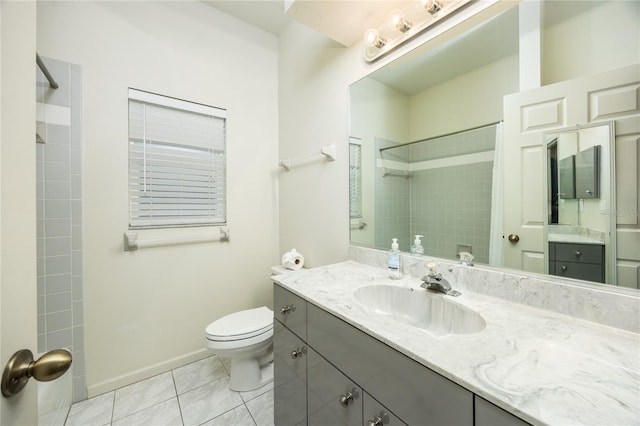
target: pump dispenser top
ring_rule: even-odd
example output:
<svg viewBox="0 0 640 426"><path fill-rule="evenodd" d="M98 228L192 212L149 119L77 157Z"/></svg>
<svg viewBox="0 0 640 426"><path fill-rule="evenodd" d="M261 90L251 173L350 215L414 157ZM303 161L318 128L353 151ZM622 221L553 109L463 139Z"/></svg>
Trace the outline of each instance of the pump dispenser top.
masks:
<svg viewBox="0 0 640 426"><path fill-rule="evenodd" d="M422 239L424 235L415 235L414 243L411 247L410 252L413 254L417 254L421 255L424 254L424 248L422 245L421 237Z"/></svg>
<svg viewBox="0 0 640 426"><path fill-rule="evenodd" d="M399 240L396 238L392 238L391 251L395 253L399 252L399 246L397 241Z"/></svg>

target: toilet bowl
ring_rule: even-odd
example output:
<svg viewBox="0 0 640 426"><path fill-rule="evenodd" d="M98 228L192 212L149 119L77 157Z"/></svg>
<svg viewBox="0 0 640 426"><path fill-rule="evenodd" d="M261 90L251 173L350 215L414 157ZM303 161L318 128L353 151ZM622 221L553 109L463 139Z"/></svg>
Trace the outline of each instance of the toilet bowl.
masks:
<svg viewBox="0 0 640 426"><path fill-rule="evenodd" d="M230 381L229 389L236 391L247 391L255 389L273 381L273 348L272 344L273 328L273 311L263 305L263 307L236 312L225 316L213 322L206 327L205 340L206 346L219 356L223 358L230 358L231 362Z"/></svg>

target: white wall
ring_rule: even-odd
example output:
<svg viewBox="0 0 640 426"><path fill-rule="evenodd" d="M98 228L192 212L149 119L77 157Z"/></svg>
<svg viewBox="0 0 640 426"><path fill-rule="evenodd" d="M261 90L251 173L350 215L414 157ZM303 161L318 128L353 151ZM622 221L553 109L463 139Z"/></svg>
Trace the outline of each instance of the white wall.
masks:
<svg viewBox="0 0 640 426"><path fill-rule="evenodd" d="M410 98L410 140L417 140L450 133L496 122L502 120L503 102L503 96L518 91L518 56L510 56L484 66L425 90L415 95Z"/></svg>
<svg viewBox="0 0 640 426"><path fill-rule="evenodd" d="M345 49L308 28L293 22L279 38L279 101L280 119L279 124L281 157L302 157L320 152L320 147L335 141L337 145L337 160L330 163L319 161L292 169L288 172L280 171L280 251L285 252L294 247L305 256L305 265L310 267L346 260L349 240L348 175L348 107L348 86L358 68L359 51Z"/></svg>
<svg viewBox="0 0 640 426"><path fill-rule="evenodd" d="M84 111L83 123L85 290L85 341L87 381L91 396L204 356L204 328L211 321L233 311L272 303L269 266L279 263L277 205L278 117L277 38L198 2L38 2L37 49L41 55L81 65L83 73ZM123 233L128 229L128 198L127 87L149 91L227 109L228 185L228 218L232 241L145 249L134 252L123 252ZM140 238L188 233L203 234L211 229L194 228L140 232Z"/></svg>
<svg viewBox="0 0 640 426"><path fill-rule="evenodd" d="M544 8L545 29L542 42L543 85L598 73L635 64L640 53L640 33L637 28L640 17L640 1L618 1L614 0L593 2L583 1L545 1Z"/></svg>

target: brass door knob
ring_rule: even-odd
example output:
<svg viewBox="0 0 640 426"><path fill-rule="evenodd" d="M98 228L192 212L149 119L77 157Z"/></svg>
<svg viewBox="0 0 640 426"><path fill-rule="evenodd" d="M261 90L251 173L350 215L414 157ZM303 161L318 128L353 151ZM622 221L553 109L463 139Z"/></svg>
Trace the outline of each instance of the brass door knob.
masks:
<svg viewBox="0 0 640 426"><path fill-rule="evenodd" d="M63 375L68 369L72 362L72 355L67 351L63 349L58 349L47 352L38 359L34 361L32 352L26 348L15 353L8 362L2 374L1 389L3 396L10 397L20 392L26 385L30 377L34 377L37 381L51 381Z"/></svg>
<svg viewBox="0 0 640 426"><path fill-rule="evenodd" d="M514 244L518 242L520 238L519 237L517 234L510 234L508 237L509 242L513 243Z"/></svg>

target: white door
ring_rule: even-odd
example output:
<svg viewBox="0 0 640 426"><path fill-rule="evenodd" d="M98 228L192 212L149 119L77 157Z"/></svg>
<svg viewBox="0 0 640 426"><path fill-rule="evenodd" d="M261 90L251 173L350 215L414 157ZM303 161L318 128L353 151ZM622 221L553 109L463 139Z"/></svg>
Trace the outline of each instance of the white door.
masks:
<svg viewBox="0 0 640 426"><path fill-rule="evenodd" d="M26 349L36 352L36 329L37 311L36 266L35 125L35 84L36 2L11 2L1 1L0 7L0 238L0 368L4 369L5 364L17 350ZM37 425L37 386L35 381L31 380L21 393L9 398L0 397L0 425Z"/></svg>
<svg viewBox="0 0 640 426"><path fill-rule="evenodd" d="M546 218L546 171L543 134L563 128L615 120L616 136L616 158L625 160L616 169L616 185L618 194L624 193L624 197L618 197L617 206L609 206L610 212L618 215L618 250L617 275L637 280L640 269L640 229L638 225L638 165L637 161L640 106L639 92L640 84L640 66L635 65L601 74L559 83L507 96L504 102L504 164L505 176L510 176L505 181L505 267L539 273L546 272L544 225ZM632 211L636 214L620 217L621 211ZM636 289L638 282L628 284Z"/></svg>

